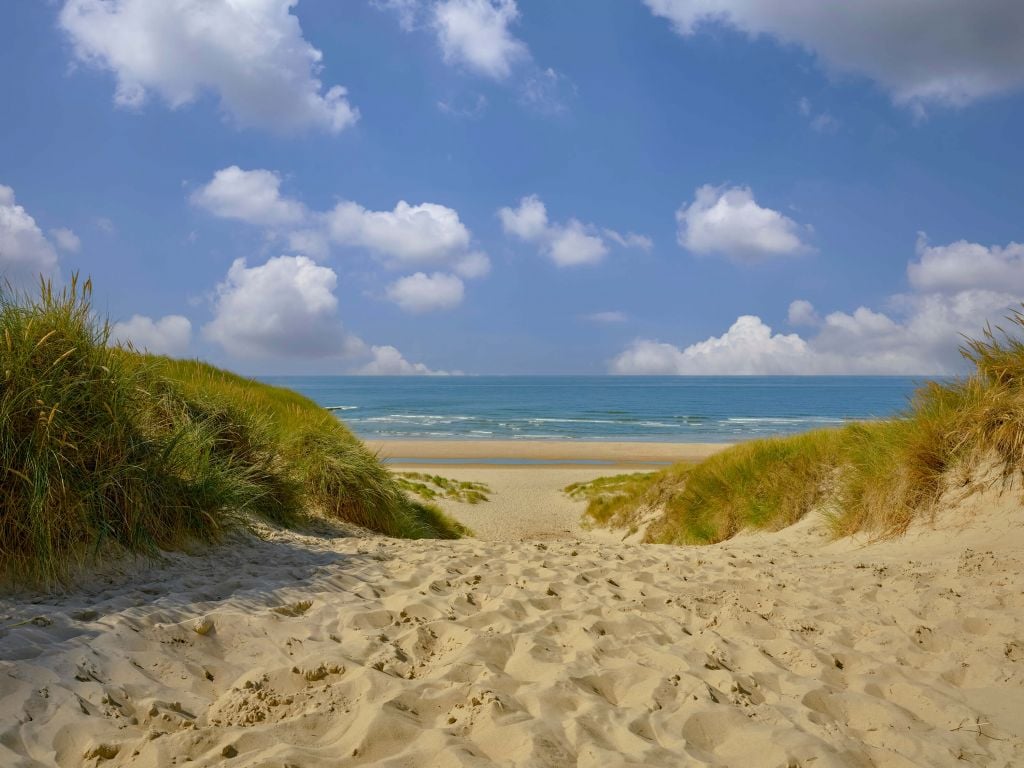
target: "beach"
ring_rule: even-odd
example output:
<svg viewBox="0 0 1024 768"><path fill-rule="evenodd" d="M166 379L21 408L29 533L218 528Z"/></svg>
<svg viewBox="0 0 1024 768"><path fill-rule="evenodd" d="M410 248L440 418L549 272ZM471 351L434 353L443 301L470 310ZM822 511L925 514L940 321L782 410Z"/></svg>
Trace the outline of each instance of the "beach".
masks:
<svg viewBox="0 0 1024 768"><path fill-rule="evenodd" d="M368 440L367 446L385 460L400 464L428 464L437 459L440 465L449 466L451 462L470 464L483 464L497 459L506 464L518 462L538 462L568 465L593 463L597 466L646 469L670 464L679 461L698 461L716 452L728 447L728 443L640 442L566 440Z"/></svg>
<svg viewBox="0 0 1024 768"><path fill-rule="evenodd" d="M624 544L578 525L583 505L560 494L563 485L607 472L607 466L443 466L446 476L488 482L492 500L478 505L443 502L444 509L476 530L476 539L403 541L336 528L303 533L262 526L213 549L113 565L65 595L0 600L0 761L5 765L489 766L678 766L816 766L1015 765L1024 759L1024 594L1024 519L1016 495L990 489L967 504L897 540L873 544L860 537L830 542L818 515L778 533L748 533L716 546L686 547ZM567 461L571 457L548 445L544 455ZM419 452L464 454L452 445Z"/></svg>

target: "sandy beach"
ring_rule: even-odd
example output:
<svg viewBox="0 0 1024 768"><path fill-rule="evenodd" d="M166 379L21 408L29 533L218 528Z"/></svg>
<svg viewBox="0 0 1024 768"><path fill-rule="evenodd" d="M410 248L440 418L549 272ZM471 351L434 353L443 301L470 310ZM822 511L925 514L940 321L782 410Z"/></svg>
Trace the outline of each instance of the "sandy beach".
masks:
<svg viewBox="0 0 1024 768"><path fill-rule="evenodd" d="M616 442L609 441L517 440L381 440L366 442L369 448L386 460L415 459L417 463L427 463L431 460L455 460L461 463L473 464L475 460L504 460L537 461L572 464L580 462L600 462L602 466L611 466L644 468L660 466L680 461L698 461L729 446L724 443Z"/></svg>
<svg viewBox="0 0 1024 768"><path fill-rule="evenodd" d="M14 766L60 765L429 766L857 766L1020 765L1024 759L1024 518L1016 495L982 494L969 505L894 542L826 541L819 517L775 534L749 534L718 546L685 548L621 544L591 536L577 524L582 505L558 494L565 483L598 475L600 468L446 468L447 475L489 482L493 501L475 506L446 503L446 509L477 530L479 538L446 542L298 533L263 528L261 537L241 533L211 552L169 555L161 564L120 564L66 595L0 599L0 764Z"/></svg>

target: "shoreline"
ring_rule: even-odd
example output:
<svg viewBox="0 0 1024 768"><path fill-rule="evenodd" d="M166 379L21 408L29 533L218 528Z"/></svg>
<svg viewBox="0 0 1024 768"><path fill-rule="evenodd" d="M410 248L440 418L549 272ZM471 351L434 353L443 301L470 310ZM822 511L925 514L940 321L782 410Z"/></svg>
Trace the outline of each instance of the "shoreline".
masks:
<svg viewBox="0 0 1024 768"><path fill-rule="evenodd" d="M427 440L366 440L365 445L392 466L430 466L433 459L445 467L462 466L493 466L522 468L557 467L660 467L681 461L699 461L730 446L734 443L689 443L546 440Z"/></svg>

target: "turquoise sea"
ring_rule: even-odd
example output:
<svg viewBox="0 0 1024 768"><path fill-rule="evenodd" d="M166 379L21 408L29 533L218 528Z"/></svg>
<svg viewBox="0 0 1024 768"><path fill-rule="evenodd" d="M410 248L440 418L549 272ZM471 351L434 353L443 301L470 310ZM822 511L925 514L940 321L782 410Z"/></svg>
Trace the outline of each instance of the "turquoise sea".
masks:
<svg viewBox="0 0 1024 768"><path fill-rule="evenodd" d="M888 417L902 410L921 379L905 377L623 377L601 376L469 377L310 377L276 376L261 380L295 389L332 410L364 439L496 439L727 442L837 425L852 420Z"/></svg>

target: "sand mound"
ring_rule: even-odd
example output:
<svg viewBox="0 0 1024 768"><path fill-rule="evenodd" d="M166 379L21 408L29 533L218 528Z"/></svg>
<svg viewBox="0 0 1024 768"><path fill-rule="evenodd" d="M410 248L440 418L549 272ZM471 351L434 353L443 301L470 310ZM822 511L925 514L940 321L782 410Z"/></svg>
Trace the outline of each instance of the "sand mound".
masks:
<svg viewBox="0 0 1024 768"><path fill-rule="evenodd" d="M1020 510L1011 505L962 531L922 531L904 540L860 549L855 541L825 546L811 523L714 547L685 549L581 541L515 542L333 539L277 533L262 541L252 536L201 557L177 556L155 569L102 582L64 597L0 601L0 765L58 765L431 766L657 766L661 765L800 766L1024 765L1024 599Z"/></svg>

